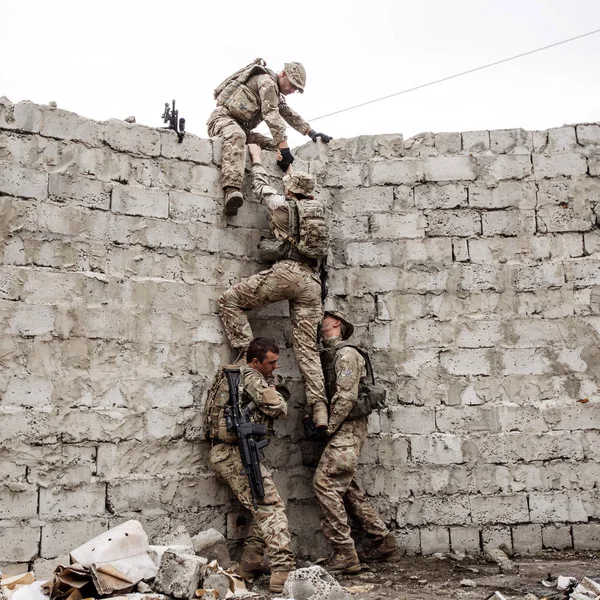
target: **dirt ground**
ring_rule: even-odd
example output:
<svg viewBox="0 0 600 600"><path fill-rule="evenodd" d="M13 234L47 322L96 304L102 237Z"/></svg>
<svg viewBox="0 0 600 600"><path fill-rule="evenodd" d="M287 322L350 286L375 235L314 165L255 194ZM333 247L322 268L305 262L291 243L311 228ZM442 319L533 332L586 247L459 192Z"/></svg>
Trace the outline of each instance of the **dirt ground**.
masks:
<svg viewBox="0 0 600 600"><path fill-rule="evenodd" d="M534 594L539 598L551 598L557 600L565 597L554 588L546 588L541 583L549 574L571 576L581 579L584 575L596 579L600 576L600 566L597 553L547 552L534 557L513 557L513 561L518 565L518 574L501 574L497 565L486 562L483 557L471 558L456 561L446 556L442 558L435 557L405 556L401 562L383 564L370 567L353 576L337 578L344 587L357 586L366 586L368 591L352 594L352 600L484 600L497 590L509 600L520 600L527 594ZM282 594L268 595L268 577L264 576L249 588L258 593L265 600L283 596ZM461 585L461 581L466 579L474 581L477 587L466 587Z"/></svg>

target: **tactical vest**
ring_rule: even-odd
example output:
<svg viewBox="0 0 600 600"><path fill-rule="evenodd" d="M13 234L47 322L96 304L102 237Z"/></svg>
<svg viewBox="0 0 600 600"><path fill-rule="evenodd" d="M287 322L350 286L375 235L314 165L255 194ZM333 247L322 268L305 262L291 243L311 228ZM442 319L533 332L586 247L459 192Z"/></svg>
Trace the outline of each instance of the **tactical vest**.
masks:
<svg viewBox="0 0 600 600"><path fill-rule="evenodd" d="M375 383L375 377L370 358L367 352L361 348L346 342L341 342L334 348L325 348L320 352L321 363L324 375L325 385L327 398L331 402L337 390L337 379L335 369L335 356L339 350L345 347L350 347L355 349L361 356L365 362L366 371L366 375L360 379L357 399L352 410L346 419L353 420L368 416L372 412L386 407L386 390L380 385Z"/></svg>
<svg viewBox="0 0 600 600"><path fill-rule="evenodd" d="M287 199L289 210L289 232L285 232L280 229L271 220L271 229L276 239L260 240L261 257L265 260L272 261L290 259L306 263L313 267L318 266L318 260L326 258L329 246L329 229L325 221L325 213L323 205L319 200L312 198L295 200Z"/></svg>
<svg viewBox="0 0 600 600"><path fill-rule="evenodd" d="M266 67L266 62L262 59L258 58L223 81L214 91L214 96L217 101L217 105L225 107L231 116L252 128L252 121L258 115L260 108L260 101L254 92L247 87L246 83L252 77L259 74L269 74L276 82L276 74Z"/></svg>

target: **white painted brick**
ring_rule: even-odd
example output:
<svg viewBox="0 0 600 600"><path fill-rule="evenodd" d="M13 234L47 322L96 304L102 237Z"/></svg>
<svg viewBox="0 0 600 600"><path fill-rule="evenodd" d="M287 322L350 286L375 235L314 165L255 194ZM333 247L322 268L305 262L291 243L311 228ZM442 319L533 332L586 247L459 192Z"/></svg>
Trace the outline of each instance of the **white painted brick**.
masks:
<svg viewBox="0 0 600 600"><path fill-rule="evenodd" d="M12 196L28 198L34 198L40 200L45 198L48 192L48 175L31 169L24 168L14 165L0 163L0 193Z"/></svg>
<svg viewBox="0 0 600 600"><path fill-rule="evenodd" d="M49 176L49 186L48 191L50 199L60 202L66 202L99 209L106 210L110 210L110 203L111 189L109 185L101 181L72 174L51 173Z"/></svg>
<svg viewBox="0 0 600 600"><path fill-rule="evenodd" d="M167 193L161 191L142 188L136 188L128 186L115 185L112 190L111 203L110 207L112 212L133 215L146 216L162 218L168 218L169 214L169 197Z"/></svg>
<svg viewBox="0 0 600 600"><path fill-rule="evenodd" d="M3 542L0 546L0 561L19 561L28 562L34 558L39 552L40 526L31 526L23 525L19 527L0 527L0 538Z"/></svg>
<svg viewBox="0 0 600 600"><path fill-rule="evenodd" d="M509 236L520 236L524 234L534 234L536 230L536 218L535 211L531 210L510 210L506 210L489 212L482 214L482 232L484 236L494 236L498 235Z"/></svg>
<svg viewBox="0 0 600 600"><path fill-rule="evenodd" d="M426 232L430 236L445 236L468 237L481 234L481 221L480 214L476 211L463 209L461 210L438 210L429 212L427 217L429 225Z"/></svg>
<svg viewBox="0 0 600 600"><path fill-rule="evenodd" d="M420 528L421 544L421 551L424 556L438 552L444 553L449 551L450 547L449 531L447 528L439 527L432 527L428 528Z"/></svg>
<svg viewBox="0 0 600 600"><path fill-rule="evenodd" d="M392 161L375 161L371 162L369 167L370 175L370 183L374 186L394 184L392 185L415 183L424 179L424 165L422 160L414 158L403 158L403 159ZM335 187L343 187L339 185Z"/></svg>
<svg viewBox="0 0 600 600"><path fill-rule="evenodd" d="M475 171L476 163L471 157L462 156L450 157L440 156L438 157L431 157L423 159L423 166L424 176L426 181L435 181L440 182L449 181L472 180L476 179L476 175Z"/></svg>
<svg viewBox="0 0 600 600"><path fill-rule="evenodd" d="M514 207L522 209L533 209L536 205L536 187L534 182L512 181L500 181L490 188L483 182L477 182L470 184L468 188L469 196L469 206L473 208L478 208L497 209Z"/></svg>
<svg viewBox="0 0 600 600"><path fill-rule="evenodd" d="M83 520L79 519L71 521L50 522L46 521L42 528L41 545L41 557L46 559L68 554L76 548L104 532L108 530L108 519L99 518L91 518Z"/></svg>
<svg viewBox="0 0 600 600"><path fill-rule="evenodd" d="M40 488L40 506L39 510L40 516L61 517L67 517L83 515L89 516L100 515L104 514L106 507L106 484L102 483L97 483L74 488Z"/></svg>
<svg viewBox="0 0 600 600"><path fill-rule="evenodd" d="M480 546L480 536L479 529L475 527L450 527L450 536L451 550L456 553L479 553L481 549Z"/></svg>
<svg viewBox="0 0 600 600"><path fill-rule="evenodd" d="M560 550L565 550L573 548L573 542L571 530L571 526L567 526L556 524L549 524L542 527L542 535L543 547Z"/></svg>
<svg viewBox="0 0 600 600"><path fill-rule="evenodd" d="M106 123L102 138L111 148L118 151L141 155L154 156L159 156L161 152L161 140L159 131L142 125L129 123L115 119L111 119Z"/></svg>
<svg viewBox="0 0 600 600"><path fill-rule="evenodd" d="M427 224L426 218L419 212L413 212L402 214L372 214L369 219L370 227L374 237L382 239L392 239L415 238L424 237Z"/></svg>
<svg viewBox="0 0 600 600"><path fill-rule="evenodd" d="M415 197L415 206L424 209L446 209L459 208L467 206L467 187L463 184L448 184L444 185L428 184L416 185L414 189Z"/></svg>
<svg viewBox="0 0 600 600"><path fill-rule="evenodd" d="M600 125L594 124L590 124L588 125L577 125L576 130L577 137L578 143L584 146L591 145L596 145L600 144Z"/></svg>
<svg viewBox="0 0 600 600"><path fill-rule="evenodd" d="M103 125L99 123L83 118L76 114L62 109L46 109L43 113L42 125L40 131L43 136L69 140L73 140L80 141L92 146L99 146L100 142Z"/></svg>
<svg viewBox="0 0 600 600"><path fill-rule="evenodd" d="M450 351L443 351L440 356L442 366L449 374L456 375L489 375L491 371L490 351L475 348L470 350L462 350L458 352Z"/></svg>
<svg viewBox="0 0 600 600"><path fill-rule="evenodd" d="M533 167L535 178L538 179L549 178L561 176L577 176L586 174L587 170L587 163L585 157L580 154L565 152L548 155L533 155Z"/></svg>
<svg viewBox="0 0 600 600"><path fill-rule="evenodd" d="M523 495L505 496L494 495L490 496L474 496L470 497L471 512L474 524L507 524L529 522L529 514L527 500L527 496Z"/></svg>

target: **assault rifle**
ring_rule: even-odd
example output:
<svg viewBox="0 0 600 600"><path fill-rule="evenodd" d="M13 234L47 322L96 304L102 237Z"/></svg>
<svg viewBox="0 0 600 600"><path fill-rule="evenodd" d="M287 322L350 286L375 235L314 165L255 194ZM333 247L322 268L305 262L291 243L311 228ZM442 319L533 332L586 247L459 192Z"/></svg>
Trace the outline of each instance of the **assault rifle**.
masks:
<svg viewBox="0 0 600 600"><path fill-rule="evenodd" d="M262 500L265 494L260 467L260 462L262 458L262 449L268 445L269 439L256 440L256 436L263 436L267 434L267 425L252 423L251 414L255 407L255 403L251 402L242 410L240 406L239 392L240 372L239 368L225 368L224 372L226 376L229 388L229 403L224 410L224 414L226 421L226 427L229 432L237 435L242 463L249 482L253 505L256 509L257 500Z"/></svg>
<svg viewBox="0 0 600 600"><path fill-rule="evenodd" d="M185 118L179 118L179 113L175 106L175 101L173 98L172 103L172 109L170 108L168 103L165 103L165 108L161 118L162 118L164 123L168 123L167 129L173 129L177 133L180 143L182 142L185 132Z"/></svg>

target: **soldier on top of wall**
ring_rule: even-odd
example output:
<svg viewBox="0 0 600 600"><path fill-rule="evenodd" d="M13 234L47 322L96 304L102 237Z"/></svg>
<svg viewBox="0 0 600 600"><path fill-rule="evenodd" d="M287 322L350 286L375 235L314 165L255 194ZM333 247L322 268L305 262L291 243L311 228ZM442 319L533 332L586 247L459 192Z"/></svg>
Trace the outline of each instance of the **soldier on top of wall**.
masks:
<svg viewBox="0 0 600 600"><path fill-rule="evenodd" d="M321 327L321 336L324 349L321 354L328 398L330 403L330 415L326 433L329 438L314 475L313 484L316 496L321 509L322 530L332 547L333 553L323 565L330 573L355 573L361 570L360 559L366 562L390 562L399 560L401 555L396 540L358 485L355 475L361 450L367 437L367 415L382 399L374 399L375 395L385 396L385 392L377 391L368 354L345 341L353 334L354 326L338 311L326 311ZM370 547L358 556L348 521L348 514L360 525L370 543ZM369 386L369 391L365 392L365 385Z"/></svg>
<svg viewBox="0 0 600 600"><path fill-rule="evenodd" d="M280 168L285 172L293 160L287 141L286 123L304 135L308 135L315 143L319 136L326 144L331 140L328 136L314 131L303 118L286 104L285 96L298 92L303 93L306 81L306 73L302 64L295 62L285 63L283 71L276 73L267 67L263 59L256 59L253 63L231 75L215 89L214 94L217 104L207 123L209 136L223 139L222 162L222 185L225 197L225 214L234 216L243 203L242 184L243 180L246 143L255 143L268 150L281 152ZM264 120L267 124L273 139L251 131Z"/></svg>
<svg viewBox="0 0 600 600"><path fill-rule="evenodd" d="M320 263L328 254L329 232L325 222L323 204L312 195L316 184L314 177L301 171L284 175L285 196L279 195L269 184L267 174L261 163L261 150L258 145L250 144L249 151L252 158L252 173L254 193L269 210L271 229L275 237L269 240L269 257L264 252L262 257L275 263L272 267L257 274L246 278L223 293L219 299L219 312L232 348L239 352L245 349L254 337L245 311L288 299L292 329L293 347L298 361L307 400L307 415L312 416L315 426L320 429L326 428L328 418L324 380L317 345L317 332L323 313L321 296Z"/></svg>

